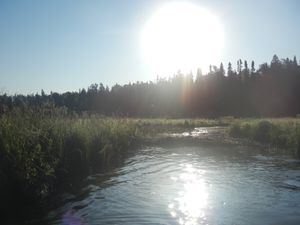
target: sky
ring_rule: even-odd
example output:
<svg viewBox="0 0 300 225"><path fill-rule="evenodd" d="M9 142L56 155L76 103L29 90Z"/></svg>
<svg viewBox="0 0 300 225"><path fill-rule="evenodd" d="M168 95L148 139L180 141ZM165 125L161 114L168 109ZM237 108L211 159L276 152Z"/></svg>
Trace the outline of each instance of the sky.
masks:
<svg viewBox="0 0 300 225"><path fill-rule="evenodd" d="M154 72L144 60L140 43L141 32L149 19L163 4L175 1L161 0L109 0L105 1L49 0L0 0L0 93L17 94L29 94L39 92L43 89L46 93L55 92L77 91L88 86L93 83L102 83L110 87L116 83L122 84L139 81L155 81L158 74ZM300 28L300 0L253 0L249 1L231 0L218 1L214 0L190 0L189 2L209 10L218 17L224 31L225 38L221 61L226 65L230 60L234 66L238 59L254 61L258 64L271 61L272 55L276 54L281 58L293 58L295 54L300 60Z"/></svg>

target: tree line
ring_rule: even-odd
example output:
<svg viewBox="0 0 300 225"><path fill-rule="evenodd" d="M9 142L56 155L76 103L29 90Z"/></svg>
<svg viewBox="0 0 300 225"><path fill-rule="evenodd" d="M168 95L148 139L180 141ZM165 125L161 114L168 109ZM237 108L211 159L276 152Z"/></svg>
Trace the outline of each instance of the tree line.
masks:
<svg viewBox="0 0 300 225"><path fill-rule="evenodd" d="M233 116L237 117L254 116L269 116L273 117L294 116L300 113L300 64L298 64L296 56L292 59L281 59L275 54L270 63L262 63L257 69L253 60L249 65L247 61L238 60L234 69L230 61L225 69L222 62L219 67L211 65L207 74L203 74L199 68L195 75L178 72L174 76L167 78L159 78L154 82L139 82L122 85L117 84L110 88L101 84L92 84L86 89L82 89L78 91L61 93L51 92L50 94L40 93L28 95L13 95L1 94L0 99L0 113L4 113L16 107L23 109L40 107L41 105L50 104L59 107L64 107L70 111L80 113L97 113L109 116L152 117L208 117Z"/></svg>

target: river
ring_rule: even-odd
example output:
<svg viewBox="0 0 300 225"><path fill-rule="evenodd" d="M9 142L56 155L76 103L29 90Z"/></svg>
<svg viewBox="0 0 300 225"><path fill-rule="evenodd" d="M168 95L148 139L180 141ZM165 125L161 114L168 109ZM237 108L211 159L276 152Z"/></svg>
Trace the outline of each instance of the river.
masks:
<svg viewBox="0 0 300 225"><path fill-rule="evenodd" d="M290 158L268 153L263 153L259 150L247 147L229 145L205 144L190 146L144 147L134 152L126 159L123 164L109 172L94 175L87 177L82 188L76 194L64 194L61 198L61 204L50 212L42 222L43 224L58 225L75 225L126 224L130 225L137 224L177 224L192 225L196 224L219 225L233 225L237 224L254 225L279 225L300 224L300 161Z"/></svg>

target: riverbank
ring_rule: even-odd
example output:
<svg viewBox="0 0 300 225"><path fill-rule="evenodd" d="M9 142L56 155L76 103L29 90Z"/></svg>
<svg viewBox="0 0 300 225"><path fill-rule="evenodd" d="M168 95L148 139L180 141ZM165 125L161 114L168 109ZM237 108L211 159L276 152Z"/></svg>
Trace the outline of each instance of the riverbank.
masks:
<svg viewBox="0 0 300 225"><path fill-rule="evenodd" d="M2 203L0 210L2 219L6 217L13 218L19 218L26 217L30 212L31 208L42 208L38 206L49 204L48 203L49 198L60 190L74 185L87 175L98 171L107 169L112 165L121 160L128 149L133 148L138 144L139 137L136 133L136 126L133 121L125 118L110 118L94 115L79 115L65 111L65 109L49 108L45 107L32 110L20 110L16 109L9 113L3 114L0 119L0 198Z"/></svg>
<svg viewBox="0 0 300 225"><path fill-rule="evenodd" d="M224 144L258 144L264 146L273 146L285 149L287 153L299 153L300 137L299 127L300 119L288 119L262 120L236 119L229 117L212 120L204 119L149 119L106 117L98 115L71 113L62 108L43 107L35 109L22 110L16 109L11 112L2 114L0 120L0 198L3 203L1 207L2 214L10 217L14 217L29 214L30 205L35 206L47 205L48 200L55 194L80 182L83 177L101 170L108 170L115 164L122 161L127 152L141 145L154 145L164 143L196 144L200 142L216 142Z"/></svg>
<svg viewBox="0 0 300 225"><path fill-rule="evenodd" d="M220 126L215 126L188 128L184 130L178 130L175 132L165 132L159 133L149 138L144 138L144 142L149 145L180 144L191 145L205 142L208 143L220 143L224 145L239 145L255 147L263 149L265 151L272 152L276 152L298 158L300 157L300 120L296 118L261 119L250 119L247 118L243 119L232 119L226 123L223 122Z"/></svg>
<svg viewBox="0 0 300 225"><path fill-rule="evenodd" d="M250 119L236 120L229 126L228 133L230 137L240 140L245 140L251 144L259 145L263 147L268 148L274 151L278 151L283 153L292 155L298 158L300 157L300 118L280 118L278 119L256 119L248 120Z"/></svg>
<svg viewBox="0 0 300 225"><path fill-rule="evenodd" d="M42 209L41 205L47 205L49 200L52 196L77 184L87 175L103 170L108 170L123 159L127 152L143 144L145 140L153 138L162 133L191 129L196 126L212 126L223 124L224 121L200 119L142 119L114 117L108 117L92 114L78 114L70 112L63 108L54 108L50 106L26 109L15 109L0 116L0 198L3 203L0 208L1 218L10 217L25 218L32 208Z"/></svg>

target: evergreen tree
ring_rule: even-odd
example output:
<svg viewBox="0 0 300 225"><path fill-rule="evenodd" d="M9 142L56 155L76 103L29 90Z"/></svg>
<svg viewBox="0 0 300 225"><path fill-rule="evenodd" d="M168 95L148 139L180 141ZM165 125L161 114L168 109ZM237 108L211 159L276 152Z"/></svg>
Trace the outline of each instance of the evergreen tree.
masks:
<svg viewBox="0 0 300 225"><path fill-rule="evenodd" d="M247 82L249 78L249 73L248 64L246 60L244 62L244 68L242 72L242 78L243 82Z"/></svg>
<svg viewBox="0 0 300 225"><path fill-rule="evenodd" d="M254 60L252 60L251 65L251 75L253 76L255 73L255 65Z"/></svg>
<svg viewBox="0 0 300 225"><path fill-rule="evenodd" d="M224 67L222 62L220 65L220 69L219 70L220 76L222 76L222 78L225 74L225 72Z"/></svg>
<svg viewBox="0 0 300 225"><path fill-rule="evenodd" d="M271 64L271 69L274 70L278 70L280 67L281 63L277 55L275 54L272 59Z"/></svg>
<svg viewBox="0 0 300 225"><path fill-rule="evenodd" d="M298 65L296 56L294 56L293 61L293 66L296 68Z"/></svg>
<svg viewBox="0 0 300 225"><path fill-rule="evenodd" d="M228 65L227 74L229 78L233 78L234 77L234 73L232 67L232 65L229 61Z"/></svg>
<svg viewBox="0 0 300 225"><path fill-rule="evenodd" d="M274 55L270 64L266 63L260 65L258 70L255 69L254 61L251 62L251 69L249 70L247 61L237 60L237 70L242 80L235 79L237 74L232 68L232 64L228 62L227 73L228 76L224 76L225 72L222 62L219 67L210 65L210 72L203 77L201 69L197 70L196 78L194 81L192 73L186 75L180 72L168 79L164 78L158 78L156 82L139 82L122 85L115 84L111 89L101 83L95 84L91 84L87 89L82 89L77 92L68 92L60 94L52 92L48 95L43 91L36 94L26 95L19 95L9 96L5 94L0 95L0 115L15 108L19 108L22 110L34 110L46 104L52 104L59 107L65 107L70 111L74 111L78 113L85 112L97 113L106 115L133 116L181 117L198 116L213 117L229 115L236 116L294 116L300 113L300 104L299 100L300 92L300 68L296 56L292 60L287 58L280 61L276 54ZM251 74L251 83L248 78Z"/></svg>

